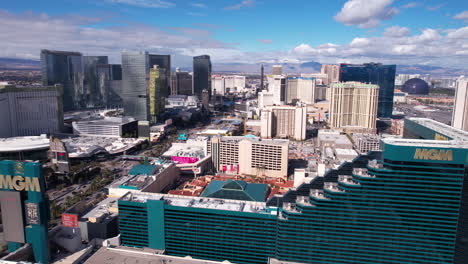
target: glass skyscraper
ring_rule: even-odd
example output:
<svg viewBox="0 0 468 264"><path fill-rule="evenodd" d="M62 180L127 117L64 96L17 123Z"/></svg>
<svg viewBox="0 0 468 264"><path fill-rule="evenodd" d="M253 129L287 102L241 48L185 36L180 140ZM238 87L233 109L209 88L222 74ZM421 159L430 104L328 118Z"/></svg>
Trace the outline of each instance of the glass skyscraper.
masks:
<svg viewBox="0 0 468 264"><path fill-rule="evenodd" d="M202 91L206 89L209 93L210 97L212 92L211 85L211 78L212 66L211 61L209 55L203 55L199 56L195 56L193 59L193 80L194 94L201 98Z"/></svg>
<svg viewBox="0 0 468 264"><path fill-rule="evenodd" d="M149 62L149 56L148 52L122 52L122 77L123 81L122 90L122 94L124 113L126 116L130 116L142 121L149 121L148 100L148 96Z"/></svg>
<svg viewBox="0 0 468 264"><path fill-rule="evenodd" d="M41 50L41 68L42 82L44 86L48 86L58 84L62 84L64 93L63 96L63 107L64 111L68 111L86 108L86 94L83 86L84 78L84 67L81 53L77 52L57 51L49 50L45 50Z"/></svg>
<svg viewBox="0 0 468 264"><path fill-rule="evenodd" d="M379 97L378 102L377 117L381 117L388 118L392 117L394 91L395 85L396 65L385 65L374 63L369 63L360 65L348 64L340 64L340 71L339 82L346 82L353 81L379 85Z"/></svg>
<svg viewBox="0 0 468 264"><path fill-rule="evenodd" d="M171 59L170 55L154 55L150 54L149 57L149 68L153 68L154 64L158 66L160 70L165 72L164 75L166 76L161 77L161 96L165 97L166 99L170 94L171 88L170 88L171 66Z"/></svg>
<svg viewBox="0 0 468 264"><path fill-rule="evenodd" d="M169 95L169 80L166 79L167 73L165 68L159 68L159 63L170 68L170 59L169 55L153 55L146 52L122 52L122 75L123 83L121 96L123 100L124 114L135 118L141 121L147 121L156 122L156 117L164 107L163 103L165 98Z"/></svg>
<svg viewBox="0 0 468 264"><path fill-rule="evenodd" d="M88 107L102 107L107 105L107 91L104 89L99 89L105 87L99 84L98 76L98 72L97 65L108 65L108 56L83 56L84 66L84 87L86 95L85 96L85 100Z"/></svg>
<svg viewBox="0 0 468 264"><path fill-rule="evenodd" d="M97 89L105 106L110 107L117 107L122 105L121 91L122 87L122 70L121 65L115 64L99 64L96 66L97 76Z"/></svg>
<svg viewBox="0 0 468 264"><path fill-rule="evenodd" d="M423 134L414 139L398 139L386 138L382 140L383 151L370 153L343 164L338 169L328 171L324 177L315 177L310 183L301 185L281 196L276 196L265 202L253 202L148 193L128 194L118 201L122 245L133 247L147 247L164 251L170 255L248 264L271 263L272 259L290 263L337 264L452 264L465 264L468 252L468 200L468 133L428 119L415 120L422 128L411 127L413 134ZM447 140L441 141L441 136L445 136Z"/></svg>

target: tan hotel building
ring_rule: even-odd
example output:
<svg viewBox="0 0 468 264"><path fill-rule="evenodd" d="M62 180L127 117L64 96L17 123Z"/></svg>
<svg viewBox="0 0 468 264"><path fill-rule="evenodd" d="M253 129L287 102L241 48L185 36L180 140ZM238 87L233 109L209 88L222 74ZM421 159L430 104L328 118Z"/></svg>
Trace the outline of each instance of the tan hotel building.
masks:
<svg viewBox="0 0 468 264"><path fill-rule="evenodd" d="M219 172L234 173L243 175L262 176L278 178L287 178L288 166L288 156L289 140L278 140L240 137L226 137L213 137L211 140L211 148L209 148L215 169Z"/></svg>
<svg viewBox="0 0 468 264"><path fill-rule="evenodd" d="M346 82L344 83L332 83L330 86L330 94L329 124L331 128L335 128L342 129L347 132L358 132L375 133L376 129L377 107L378 103L379 85L366 84L358 82Z"/></svg>

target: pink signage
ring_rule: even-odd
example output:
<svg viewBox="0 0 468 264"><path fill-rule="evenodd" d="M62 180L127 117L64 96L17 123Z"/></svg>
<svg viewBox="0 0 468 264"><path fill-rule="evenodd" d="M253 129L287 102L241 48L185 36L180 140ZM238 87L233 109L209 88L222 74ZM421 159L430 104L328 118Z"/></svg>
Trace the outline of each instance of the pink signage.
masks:
<svg viewBox="0 0 468 264"><path fill-rule="evenodd" d="M195 163L200 160L199 159L194 157L186 157L172 156L171 159L172 161L177 162L181 164L188 164Z"/></svg>

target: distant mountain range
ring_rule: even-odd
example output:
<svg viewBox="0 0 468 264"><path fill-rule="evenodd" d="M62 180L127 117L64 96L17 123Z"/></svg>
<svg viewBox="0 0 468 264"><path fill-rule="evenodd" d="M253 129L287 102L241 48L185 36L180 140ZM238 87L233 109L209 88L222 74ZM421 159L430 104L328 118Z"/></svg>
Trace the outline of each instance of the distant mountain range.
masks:
<svg viewBox="0 0 468 264"><path fill-rule="evenodd" d="M443 77L464 75L468 75L468 70L454 69L434 66L420 65L397 65L397 74L429 74L434 77ZM319 72L322 64L312 61L311 62L299 63L263 63L265 74L271 73L273 65L283 65L283 73L310 73ZM213 72L224 73L260 73L261 63L254 64L238 63L213 63ZM40 62L36 60L9 58L0 58L0 70L40 70ZM181 70L186 71L191 71L192 67L181 67Z"/></svg>
<svg viewBox="0 0 468 264"><path fill-rule="evenodd" d="M39 70L40 68L40 61L26 59L6 58L0 58L0 70Z"/></svg>

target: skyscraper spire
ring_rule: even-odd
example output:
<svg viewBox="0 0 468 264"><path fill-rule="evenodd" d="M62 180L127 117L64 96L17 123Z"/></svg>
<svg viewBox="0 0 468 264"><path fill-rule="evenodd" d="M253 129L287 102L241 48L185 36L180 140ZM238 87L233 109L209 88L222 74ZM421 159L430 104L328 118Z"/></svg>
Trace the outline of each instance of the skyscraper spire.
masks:
<svg viewBox="0 0 468 264"><path fill-rule="evenodd" d="M262 63L261 66L261 78L260 87L261 88L257 89L257 95L258 97L258 93L264 89L264 67Z"/></svg>

